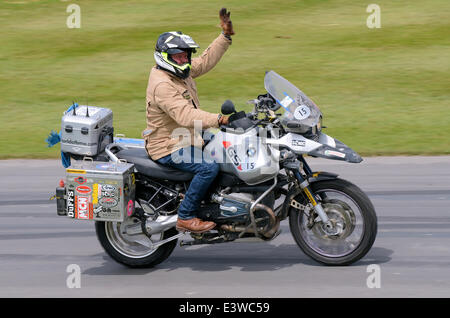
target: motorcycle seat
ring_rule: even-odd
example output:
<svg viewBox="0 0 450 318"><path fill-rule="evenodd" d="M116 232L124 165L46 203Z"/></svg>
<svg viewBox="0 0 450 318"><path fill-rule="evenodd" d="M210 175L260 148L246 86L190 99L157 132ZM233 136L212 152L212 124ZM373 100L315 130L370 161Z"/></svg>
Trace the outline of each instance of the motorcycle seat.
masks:
<svg viewBox="0 0 450 318"><path fill-rule="evenodd" d="M147 152L145 148L131 148L127 149L122 149L114 154L120 159L124 159L128 162L134 164L138 172L143 174L149 177L154 178L167 180L174 181L189 181L193 178L193 174L169 167L165 166L154 161L149 157Z"/></svg>

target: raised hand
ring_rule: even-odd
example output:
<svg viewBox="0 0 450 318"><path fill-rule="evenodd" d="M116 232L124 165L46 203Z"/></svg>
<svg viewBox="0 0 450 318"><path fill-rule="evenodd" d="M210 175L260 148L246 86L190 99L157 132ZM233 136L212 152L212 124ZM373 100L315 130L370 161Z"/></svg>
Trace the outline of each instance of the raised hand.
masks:
<svg viewBox="0 0 450 318"><path fill-rule="evenodd" d="M220 24L222 28L224 34L230 36L230 35L234 35L235 33L233 29L232 21L230 19L230 12L227 12L226 8L222 8L219 13L220 19Z"/></svg>

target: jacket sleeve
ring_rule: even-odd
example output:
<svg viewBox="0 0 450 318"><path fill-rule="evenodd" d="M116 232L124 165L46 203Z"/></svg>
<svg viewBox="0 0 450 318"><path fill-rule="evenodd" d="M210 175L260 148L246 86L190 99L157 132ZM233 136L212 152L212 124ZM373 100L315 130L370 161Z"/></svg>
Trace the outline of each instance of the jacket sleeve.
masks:
<svg viewBox="0 0 450 318"><path fill-rule="evenodd" d="M221 33L208 47L200 56L192 59L191 75L193 78L198 77L206 73L212 69L216 65L230 45L231 45L232 41L228 39Z"/></svg>
<svg viewBox="0 0 450 318"><path fill-rule="evenodd" d="M166 82L162 82L155 87L155 100L160 109L167 113L177 124L183 127L194 127L194 120L198 120L202 121L202 128L218 127L218 114L210 113L194 107L190 99L185 99L174 86Z"/></svg>

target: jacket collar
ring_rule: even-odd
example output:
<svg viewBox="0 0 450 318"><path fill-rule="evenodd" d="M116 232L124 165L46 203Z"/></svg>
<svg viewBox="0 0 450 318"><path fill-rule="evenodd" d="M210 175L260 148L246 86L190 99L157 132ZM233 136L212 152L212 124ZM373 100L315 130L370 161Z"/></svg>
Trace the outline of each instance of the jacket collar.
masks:
<svg viewBox="0 0 450 318"><path fill-rule="evenodd" d="M188 78L184 79L182 79L168 71L165 70L161 68L156 65L155 64L154 68L163 74L164 74L172 81L176 83L185 84L187 79L190 77L190 75Z"/></svg>

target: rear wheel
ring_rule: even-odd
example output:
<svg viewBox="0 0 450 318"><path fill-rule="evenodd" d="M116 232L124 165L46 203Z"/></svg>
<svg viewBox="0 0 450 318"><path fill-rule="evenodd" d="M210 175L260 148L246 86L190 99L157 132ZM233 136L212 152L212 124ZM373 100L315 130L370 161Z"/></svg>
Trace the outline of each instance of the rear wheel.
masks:
<svg viewBox="0 0 450 318"><path fill-rule="evenodd" d="M116 261L127 266L135 268L152 267L162 262L169 257L176 245L178 239L175 239L158 247L152 246L157 242L171 237L178 234L175 228L170 229L162 233L153 235L150 238L143 234L133 235L127 235L124 230L125 223L113 222L107 222L97 221L95 225L98 239L107 253Z"/></svg>
<svg viewBox="0 0 450 318"><path fill-rule="evenodd" d="M333 225L333 230L327 229L321 221L315 221L317 217L313 210L307 212L291 207L289 220L291 232L296 242L305 254L319 262L328 265L348 265L362 258L371 248L375 240L377 232L377 217L373 206L366 194L356 186L349 182L341 179L334 179L312 183L311 188L316 197L321 199L322 206ZM308 202L302 193L294 199L303 205Z"/></svg>

